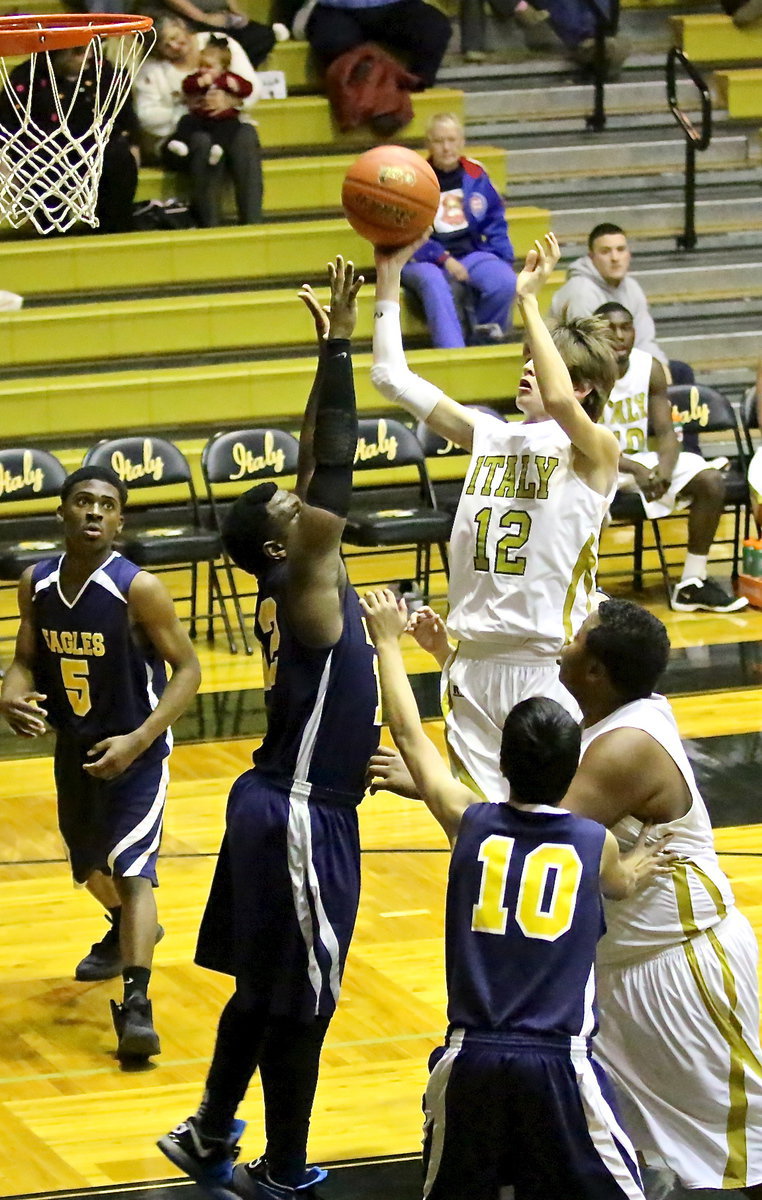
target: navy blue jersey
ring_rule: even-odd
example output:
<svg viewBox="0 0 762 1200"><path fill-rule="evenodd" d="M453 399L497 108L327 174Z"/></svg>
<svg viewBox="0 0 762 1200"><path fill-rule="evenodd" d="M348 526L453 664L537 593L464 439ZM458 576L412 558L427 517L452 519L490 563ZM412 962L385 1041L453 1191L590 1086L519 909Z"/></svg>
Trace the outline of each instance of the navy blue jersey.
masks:
<svg viewBox="0 0 762 1200"><path fill-rule="evenodd" d="M116 552L90 576L71 604L64 597L60 588L60 569L64 557L45 560L34 567L31 581L32 609L35 638L34 682L38 691L45 694L48 719L58 733L88 746L106 737L128 733L138 728L155 708L166 684L165 664L131 625L128 612L128 590L139 568ZM150 749L167 755L172 744L169 731L159 737Z"/></svg>
<svg viewBox="0 0 762 1200"><path fill-rule="evenodd" d="M343 631L336 645L320 650L303 645L290 627L281 594L285 581L285 563L269 572L260 582L254 630L262 646L267 694L268 728L263 742L252 758L256 767L278 782L297 780L311 785L310 794L320 799L359 803L364 793L367 763L379 743L380 701L374 648L369 638L356 592L347 584L343 604Z"/></svg>
<svg viewBox="0 0 762 1200"><path fill-rule="evenodd" d="M518 807L508 803L475 803L464 812L450 865L446 911L446 953L449 1019L452 1027L515 1033L581 1035L592 1036L597 1028L594 965L597 941L605 929L598 877L605 830L598 823L549 806Z"/></svg>

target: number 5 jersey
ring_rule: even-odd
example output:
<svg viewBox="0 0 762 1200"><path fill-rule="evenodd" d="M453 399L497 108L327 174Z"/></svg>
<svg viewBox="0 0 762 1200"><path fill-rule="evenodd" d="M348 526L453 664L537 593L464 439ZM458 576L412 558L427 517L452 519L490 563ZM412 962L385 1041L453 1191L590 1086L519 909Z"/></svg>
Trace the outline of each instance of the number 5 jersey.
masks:
<svg viewBox="0 0 762 1200"><path fill-rule="evenodd" d="M130 622L127 593L140 568L115 552L91 574L71 603L65 599L59 582L63 557L45 560L34 567L31 583L32 607L36 646L33 672L36 689L44 694L48 719L58 734L88 747L103 738L131 732L140 726L156 706L166 684L165 664ZM164 757L171 751L171 734L168 729L149 749L149 753Z"/></svg>

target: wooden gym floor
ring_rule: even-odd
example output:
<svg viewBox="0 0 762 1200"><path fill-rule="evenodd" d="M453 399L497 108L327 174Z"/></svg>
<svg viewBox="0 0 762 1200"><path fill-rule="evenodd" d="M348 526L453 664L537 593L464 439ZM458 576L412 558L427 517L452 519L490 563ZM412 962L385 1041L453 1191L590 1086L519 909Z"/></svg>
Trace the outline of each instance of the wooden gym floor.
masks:
<svg viewBox="0 0 762 1200"><path fill-rule="evenodd" d="M231 782L246 766L263 724L259 659L229 656L220 638L213 649L199 641L203 670L202 691L193 710L178 724L160 872L159 909L167 935L157 949L151 992L163 1053L146 1071L124 1072L116 1061L107 999L119 995L119 981L85 985L73 981L73 966L106 929L91 897L71 885L56 829L49 739L31 744L0 735L0 1196L143 1192L146 1200L164 1200L181 1185L186 1200L193 1196L153 1144L156 1138L196 1108L211 1052L217 1017L230 991L229 981L192 965L195 936L222 831L225 800ZM311 1160L339 1165L320 1193L329 1199L419 1196L420 1095L426 1078L426 1059L445 1028L442 947L442 905L448 858L444 838L422 806L381 793L362 804L363 888L359 917L339 1009L327 1039L311 1137ZM759 799L760 721L762 710L762 611L722 616L671 614L656 586L640 597L668 623L674 650L666 684L717 829L717 844L741 905L759 932L762 928L762 888L757 879L762 846ZM411 641L405 650L423 711L435 717L437 690L431 662ZM241 1110L248 1123L242 1154L254 1158L262 1148L261 1104L256 1080ZM410 573L405 559L392 555L383 566L392 580ZM350 572L359 585L368 577L363 560L353 560ZM628 594L626 583L606 583L615 594ZM440 722L432 720L428 731L441 741Z"/></svg>

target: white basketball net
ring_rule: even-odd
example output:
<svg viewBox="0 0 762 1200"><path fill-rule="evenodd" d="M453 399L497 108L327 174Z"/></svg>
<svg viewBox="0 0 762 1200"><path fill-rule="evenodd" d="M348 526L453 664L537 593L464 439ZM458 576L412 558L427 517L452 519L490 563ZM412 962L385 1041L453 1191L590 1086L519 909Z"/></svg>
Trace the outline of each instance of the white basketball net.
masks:
<svg viewBox="0 0 762 1200"><path fill-rule="evenodd" d="M135 76L155 39L154 30L132 32L106 38L96 37L89 43L76 81L67 82L63 100L61 88L56 87L55 56L47 50L31 54L28 89L17 90L11 82L9 64L0 56L0 79L5 95L0 94L0 218L16 228L30 221L41 234L66 231L79 220L97 228L96 206L104 154L116 117L126 99ZM86 129L70 130L69 124L85 73L94 73L94 87L88 88L92 101L92 122ZM43 80L50 99L50 112L55 114L55 129L44 128L33 119L35 92ZM113 73L103 70L105 58L113 65ZM76 115L81 118L81 101Z"/></svg>

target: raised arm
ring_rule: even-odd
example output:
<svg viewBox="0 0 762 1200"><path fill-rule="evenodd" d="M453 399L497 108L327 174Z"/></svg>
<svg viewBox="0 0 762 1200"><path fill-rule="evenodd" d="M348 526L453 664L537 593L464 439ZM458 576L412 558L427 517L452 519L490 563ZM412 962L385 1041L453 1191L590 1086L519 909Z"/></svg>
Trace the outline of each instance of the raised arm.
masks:
<svg viewBox="0 0 762 1200"><path fill-rule="evenodd" d="M198 658L187 633L178 618L168 590L157 577L146 572L139 572L131 583L128 597L129 617L141 634L152 646L158 656L169 664L172 673L158 703L140 727L130 733L102 739L87 753L94 761L85 764L84 769L94 777L108 779L116 778L165 731L187 709L199 687L201 676Z"/></svg>
<svg viewBox="0 0 762 1200"><path fill-rule="evenodd" d="M401 269L425 239L423 238L408 246L391 251L376 248L375 257L377 275L373 346L374 363L371 373L372 383L386 399L401 406L436 432L469 452L473 443L474 418L466 407L453 400L438 388L412 372L406 362L402 341L400 321L400 305Z"/></svg>
<svg viewBox="0 0 762 1200"><path fill-rule="evenodd" d="M591 420L576 397L571 376L540 313L538 295L559 260L560 250L554 234L549 233L529 251L525 264L517 279L517 300L523 317L537 382L545 410L562 428L578 451L594 465L604 468L613 483L619 458L619 443L611 431Z"/></svg>
<svg viewBox="0 0 762 1200"><path fill-rule="evenodd" d="M341 541L352 496L352 473L357 440L357 416L351 356L351 337L356 323L356 297L363 280L354 276L354 265L338 256L335 264L329 264L331 295L328 337L313 401L314 429L312 436L313 467L288 551L285 596L289 618L298 637L309 646L322 647L334 645L342 632L342 605L346 574L341 558Z"/></svg>
<svg viewBox="0 0 762 1200"><path fill-rule="evenodd" d="M46 711L38 706L46 697L34 689L33 669L35 650L35 640L32 614L31 591L31 567L22 576L18 588L18 600L20 623L17 635L14 657L4 676L0 696L0 713L16 735L29 738L44 734L47 728L45 721Z"/></svg>
<svg viewBox="0 0 762 1200"><path fill-rule="evenodd" d="M472 791L454 779L437 749L424 732L413 693L406 673L398 639L408 623L404 602L399 603L388 588L367 592L361 601L371 636L377 649L384 714L394 740L410 773L420 796L444 830L452 844L456 840L462 813L477 800Z"/></svg>
<svg viewBox="0 0 762 1200"><path fill-rule="evenodd" d="M314 379L305 410L300 431L297 476L295 490L301 499L305 499L308 486L313 474L315 462L313 449L316 406L321 390L330 324L329 312L320 302L309 284L303 284L298 294L313 317L318 347L318 361Z"/></svg>

